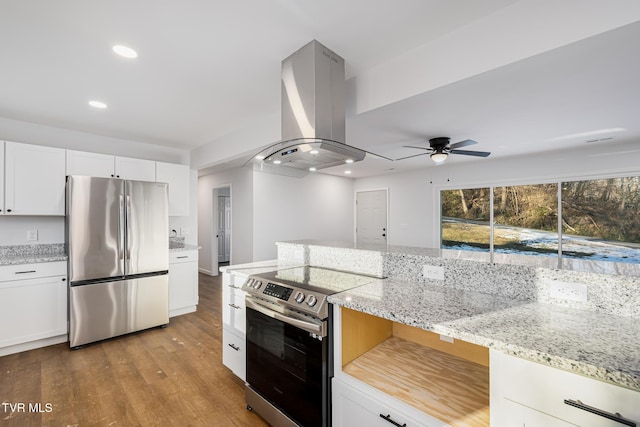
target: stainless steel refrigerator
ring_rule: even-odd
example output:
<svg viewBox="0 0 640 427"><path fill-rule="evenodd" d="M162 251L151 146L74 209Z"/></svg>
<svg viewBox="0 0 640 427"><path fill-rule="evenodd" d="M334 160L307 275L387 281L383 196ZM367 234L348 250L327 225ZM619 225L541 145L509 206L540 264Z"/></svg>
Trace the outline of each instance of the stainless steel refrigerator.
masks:
<svg viewBox="0 0 640 427"><path fill-rule="evenodd" d="M67 180L66 197L66 241L69 260L69 340L71 348L112 337L169 323L168 294L168 184L82 176L69 176Z"/></svg>

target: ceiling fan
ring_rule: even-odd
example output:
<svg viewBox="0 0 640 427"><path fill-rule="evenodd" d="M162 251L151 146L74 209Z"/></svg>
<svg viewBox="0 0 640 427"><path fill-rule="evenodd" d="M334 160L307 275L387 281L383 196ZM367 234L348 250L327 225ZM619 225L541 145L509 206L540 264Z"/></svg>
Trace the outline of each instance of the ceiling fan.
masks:
<svg viewBox="0 0 640 427"><path fill-rule="evenodd" d="M450 145L450 137L437 137L429 139L430 148L413 146L403 146L407 148L412 148L429 151L429 152L417 154L400 158L394 160L400 160L430 154L430 158L437 164L443 163L447 158L449 154L457 154L481 157L487 157L492 153L488 152L478 151L460 150L459 148L477 144L476 141L468 139Z"/></svg>

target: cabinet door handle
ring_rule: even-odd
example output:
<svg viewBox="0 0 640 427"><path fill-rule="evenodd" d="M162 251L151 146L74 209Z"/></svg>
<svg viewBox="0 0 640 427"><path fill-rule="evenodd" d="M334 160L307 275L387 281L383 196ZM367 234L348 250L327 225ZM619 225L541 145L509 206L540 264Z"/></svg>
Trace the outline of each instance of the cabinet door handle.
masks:
<svg viewBox="0 0 640 427"><path fill-rule="evenodd" d="M564 403L577 408L594 414L612 420L630 427L636 427L636 423L634 421L627 419L623 417L618 413L613 413L607 412L597 408L587 405L578 400L564 399Z"/></svg>
<svg viewBox="0 0 640 427"><path fill-rule="evenodd" d="M21 274L36 273L36 270L30 270L28 271L18 271L14 273L16 274Z"/></svg>
<svg viewBox="0 0 640 427"><path fill-rule="evenodd" d="M179 256L175 258L180 259L188 258L188 256Z"/></svg>
<svg viewBox="0 0 640 427"><path fill-rule="evenodd" d="M231 288L236 289L241 289L241 287L233 285L227 285Z"/></svg>
<svg viewBox="0 0 640 427"><path fill-rule="evenodd" d="M236 345L230 343L230 344L227 345L236 351L238 351L241 349L237 346L234 346Z"/></svg>
<svg viewBox="0 0 640 427"><path fill-rule="evenodd" d="M390 414L386 415L386 416L381 413L380 412L379 416L390 423L398 427L405 427L407 426L406 423L401 424L392 419Z"/></svg>
<svg viewBox="0 0 640 427"><path fill-rule="evenodd" d="M235 309L240 309L243 308L237 305L233 304L229 303L231 304L227 304L231 307Z"/></svg>

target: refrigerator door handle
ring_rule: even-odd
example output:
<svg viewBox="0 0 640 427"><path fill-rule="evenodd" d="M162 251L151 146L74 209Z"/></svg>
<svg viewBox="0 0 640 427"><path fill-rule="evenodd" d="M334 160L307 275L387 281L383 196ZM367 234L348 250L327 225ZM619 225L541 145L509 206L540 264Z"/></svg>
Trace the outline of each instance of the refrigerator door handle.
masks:
<svg viewBox="0 0 640 427"><path fill-rule="evenodd" d="M122 264L124 257L125 232L125 221L124 200L124 196L120 194L119 199L119 207L118 230L118 245L119 259Z"/></svg>
<svg viewBox="0 0 640 427"><path fill-rule="evenodd" d="M127 236L126 259L129 263L131 259L131 252L132 248L131 247L132 240L131 225L132 227L131 220L131 197L128 193L125 197L126 199L126 220ZM127 264L127 270L129 270L129 266Z"/></svg>

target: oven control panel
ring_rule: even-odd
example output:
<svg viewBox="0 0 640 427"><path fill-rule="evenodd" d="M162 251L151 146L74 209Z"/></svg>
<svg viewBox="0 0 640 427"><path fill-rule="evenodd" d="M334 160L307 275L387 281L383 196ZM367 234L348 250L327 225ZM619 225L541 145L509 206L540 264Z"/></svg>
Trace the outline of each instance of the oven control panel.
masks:
<svg viewBox="0 0 640 427"><path fill-rule="evenodd" d="M323 307L326 296L319 294L315 294L310 291L294 287L284 285L255 277L249 277L242 286L243 290L251 294L263 297L270 297L281 301L288 306L306 312L312 313L317 316L323 315L326 308Z"/></svg>
<svg viewBox="0 0 640 427"><path fill-rule="evenodd" d="M268 282L262 292L262 293L266 295L272 296L282 300L287 301L291 295L293 291L293 289L272 283Z"/></svg>

